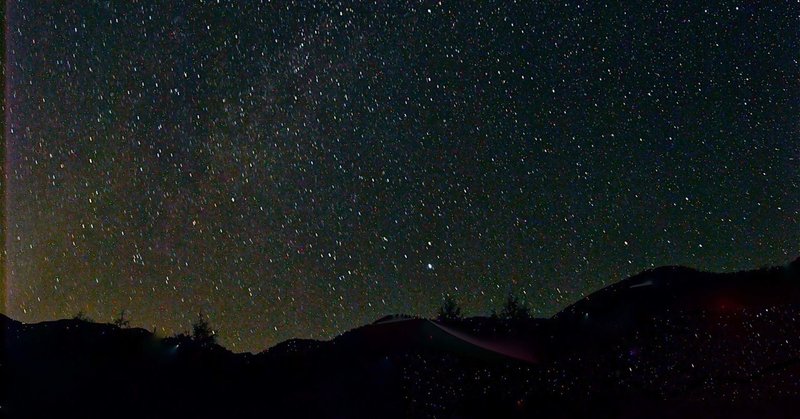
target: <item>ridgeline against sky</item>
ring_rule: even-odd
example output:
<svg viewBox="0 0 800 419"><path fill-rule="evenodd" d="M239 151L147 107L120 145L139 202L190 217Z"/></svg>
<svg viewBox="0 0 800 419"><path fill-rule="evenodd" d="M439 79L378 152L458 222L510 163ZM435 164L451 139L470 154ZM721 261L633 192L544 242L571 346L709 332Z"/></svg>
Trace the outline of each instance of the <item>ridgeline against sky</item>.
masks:
<svg viewBox="0 0 800 419"><path fill-rule="evenodd" d="M237 351L257 351L290 337L326 338L389 313L434 314L446 294L461 302L467 315L498 309L509 290L528 302L534 315L549 315L591 291L620 278L654 266L678 263L721 272L785 263L800 254L800 136L798 132L798 12L796 4L704 6L658 2L613 6L524 2L271 2L55 2L9 1L6 12L6 184L7 315L26 322L71 316L81 309L98 321L109 321L125 308L133 324L168 334L188 329L199 310L207 313L225 345Z"/></svg>

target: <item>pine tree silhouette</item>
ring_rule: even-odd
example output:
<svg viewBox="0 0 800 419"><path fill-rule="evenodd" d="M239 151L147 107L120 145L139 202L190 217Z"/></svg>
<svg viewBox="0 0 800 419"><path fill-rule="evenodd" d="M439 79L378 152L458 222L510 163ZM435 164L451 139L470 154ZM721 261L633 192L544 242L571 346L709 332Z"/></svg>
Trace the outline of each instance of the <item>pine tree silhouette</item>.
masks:
<svg viewBox="0 0 800 419"><path fill-rule="evenodd" d="M461 309L452 297L447 296L439 310L438 316L438 320L443 321L456 321L462 319Z"/></svg>
<svg viewBox="0 0 800 419"><path fill-rule="evenodd" d="M509 293L505 304L500 314L501 318L512 320L521 320L530 319L531 317L529 309L526 305L518 300L513 294Z"/></svg>
<svg viewBox="0 0 800 419"><path fill-rule="evenodd" d="M192 325L192 339L201 346L207 346L216 344L216 332L211 327L203 312L199 312L196 320Z"/></svg>

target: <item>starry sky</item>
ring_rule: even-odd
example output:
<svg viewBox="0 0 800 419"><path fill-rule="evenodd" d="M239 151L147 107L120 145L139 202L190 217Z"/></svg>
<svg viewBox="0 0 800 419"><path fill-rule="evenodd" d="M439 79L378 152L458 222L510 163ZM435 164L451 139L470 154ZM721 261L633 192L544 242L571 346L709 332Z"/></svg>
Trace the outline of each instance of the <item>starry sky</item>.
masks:
<svg viewBox="0 0 800 419"><path fill-rule="evenodd" d="M199 311L206 313L224 345L235 351L259 351L291 337L328 338L392 312L433 316L444 296L451 295L473 316L499 307L509 291L521 296L536 315L547 316L600 287L650 267L675 263L724 272L786 263L800 254L799 5L738 2L712 6L656 1L614 6L596 2L430 1L322 2L113 1L48 2L8 1L5 24L5 314L27 322L69 317L81 310L97 321L110 321L124 308L133 324L167 335L187 330Z"/></svg>

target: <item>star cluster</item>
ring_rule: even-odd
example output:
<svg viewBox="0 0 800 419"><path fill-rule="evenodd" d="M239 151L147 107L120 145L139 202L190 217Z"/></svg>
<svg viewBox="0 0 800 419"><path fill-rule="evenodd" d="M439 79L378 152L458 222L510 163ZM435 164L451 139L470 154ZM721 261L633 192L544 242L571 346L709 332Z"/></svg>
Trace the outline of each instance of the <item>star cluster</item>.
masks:
<svg viewBox="0 0 800 419"><path fill-rule="evenodd" d="M109 321L125 309L134 325L169 334L188 329L198 310L208 314L224 345L236 351L258 351L290 337L327 338L391 312L432 315L447 294L459 301L467 314L489 313L510 291L522 297L536 315L545 316L612 281L655 265L678 264L728 271L786 262L800 253L800 137L798 133L798 11L796 5L736 3L712 6L664 2L618 5L517 2L189 2L70 2L9 1L6 13L6 313L25 322L64 317L83 310L98 321Z"/></svg>

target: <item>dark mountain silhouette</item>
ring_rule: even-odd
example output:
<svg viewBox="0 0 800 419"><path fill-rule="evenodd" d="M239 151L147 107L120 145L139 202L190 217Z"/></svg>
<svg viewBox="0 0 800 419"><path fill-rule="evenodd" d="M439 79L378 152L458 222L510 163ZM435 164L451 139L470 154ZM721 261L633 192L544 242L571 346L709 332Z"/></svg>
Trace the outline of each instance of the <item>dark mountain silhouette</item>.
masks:
<svg viewBox="0 0 800 419"><path fill-rule="evenodd" d="M183 335L160 340L144 329L126 328L79 319L24 324L0 315L4 343L0 353L0 411L3 417L149 417L617 417L791 417L800 403L800 272L800 258L787 266L720 275L681 267L665 267L646 271L593 293L549 319L478 317L449 319L443 322L406 316L387 316L328 341L292 339L257 354L235 354L212 342Z"/></svg>
<svg viewBox="0 0 800 419"><path fill-rule="evenodd" d="M783 303L788 300L800 301L800 290L791 271L797 269L798 261L786 267L765 268L757 271L723 274L702 272L688 268L675 266L663 267L646 271L607 287L571 305L555 316L560 319L585 316L599 317L617 323L622 317L631 316L637 317L674 309L689 310L733 310L746 307L770 306Z"/></svg>

